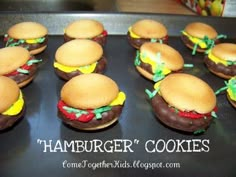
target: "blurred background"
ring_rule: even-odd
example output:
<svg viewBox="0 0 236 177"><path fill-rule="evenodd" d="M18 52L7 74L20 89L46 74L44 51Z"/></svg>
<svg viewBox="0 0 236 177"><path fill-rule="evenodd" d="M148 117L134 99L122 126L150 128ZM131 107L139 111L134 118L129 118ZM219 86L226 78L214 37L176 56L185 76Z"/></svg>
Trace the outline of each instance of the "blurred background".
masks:
<svg viewBox="0 0 236 177"><path fill-rule="evenodd" d="M125 12L148 13L155 13L178 14L191 15L214 16L225 16L236 17L236 0L0 0L0 11L15 11L40 12L59 12L66 11L64 12L73 11L87 11L120 12Z"/></svg>
<svg viewBox="0 0 236 177"><path fill-rule="evenodd" d="M30 11L37 12L54 11L52 12L59 11L93 11L126 12L136 12L159 13L182 14L190 14L194 15L195 13L186 7L180 4L175 0L0 0L0 11Z"/></svg>

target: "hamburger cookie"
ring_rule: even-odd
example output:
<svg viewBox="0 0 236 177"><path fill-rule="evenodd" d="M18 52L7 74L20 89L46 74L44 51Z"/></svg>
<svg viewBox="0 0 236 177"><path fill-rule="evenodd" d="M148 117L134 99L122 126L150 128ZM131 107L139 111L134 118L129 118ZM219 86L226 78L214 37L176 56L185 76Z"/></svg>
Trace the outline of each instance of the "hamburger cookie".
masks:
<svg viewBox="0 0 236 177"><path fill-rule="evenodd" d="M236 44L230 43L220 43L222 44L218 44L215 46L209 51L208 55L205 56L204 61L209 70L213 73L218 76L226 79L230 79L231 77L236 76Z"/></svg>
<svg viewBox="0 0 236 177"><path fill-rule="evenodd" d="M7 32L4 37L5 46L7 47L10 46L21 46L29 50L31 55L32 54L35 55L45 50L47 46L48 36L48 31L46 27L39 23L35 22L23 22L16 24L9 28Z"/></svg>
<svg viewBox="0 0 236 177"><path fill-rule="evenodd" d="M0 76L3 75L8 77L12 79L17 83L19 87L22 87L26 85L32 81L36 74L38 67L38 63L42 61L41 59L36 59L34 56L30 55L29 51L22 47L18 46L14 47L8 47L0 49Z"/></svg>
<svg viewBox="0 0 236 177"><path fill-rule="evenodd" d="M226 86L221 88L220 89L216 91L216 95L226 90L226 92L227 98L232 105L236 108L236 76L232 77L231 80L230 78L228 82L225 82Z"/></svg>
<svg viewBox="0 0 236 177"><path fill-rule="evenodd" d="M202 80L192 75L181 73L174 73L176 74L171 74L161 81L154 85L155 91L153 92L146 90L151 100L151 104L153 108L154 113L159 121L172 128L187 132L191 132L198 133L206 130L212 121L212 117L216 116L215 112L216 110L216 97L213 91L209 85Z"/></svg>
<svg viewBox="0 0 236 177"><path fill-rule="evenodd" d="M57 49L55 56L54 67L56 74L60 77L65 80L68 80L75 76L82 74L95 73L102 73L105 69L107 64L107 60L106 59L103 55L103 48L97 43L91 40L83 39L76 39L65 43Z"/></svg>
<svg viewBox="0 0 236 177"><path fill-rule="evenodd" d="M107 36L108 35L106 30L104 28L103 24L95 20L89 19L83 19L75 21L74 21L68 25L65 29L64 34L64 41L67 42L74 39L89 39L97 42L102 46L104 46L106 42Z"/></svg>
<svg viewBox="0 0 236 177"><path fill-rule="evenodd" d="M181 71L184 65L184 61L180 53L173 48L165 44L146 42L141 46L139 51L137 51L137 53L134 64L135 64L136 68L140 74L147 78L147 79L152 80L156 82L162 79L167 75L172 72L176 72Z"/></svg>
<svg viewBox="0 0 236 177"><path fill-rule="evenodd" d="M166 27L162 24L161 23L154 20L148 19L144 19L138 21L131 26L129 28L127 35L129 43L135 48L139 49L141 45L145 43L146 42L152 42L167 43L168 41L168 34Z"/></svg>
<svg viewBox="0 0 236 177"><path fill-rule="evenodd" d="M17 84L11 79L7 77L3 76L0 76L0 123L0 130L4 130L8 128L13 126L16 122L22 118L25 112L25 105L23 95Z"/></svg>
<svg viewBox="0 0 236 177"><path fill-rule="evenodd" d="M183 42L188 48L192 49L192 54L195 55L196 51L199 52L204 52L214 46L214 44L219 43L219 39L222 38L226 38L226 36L224 35L218 35L217 31L211 26L207 24L200 22L195 22L188 24L182 32L182 34L181 38Z"/></svg>
<svg viewBox="0 0 236 177"><path fill-rule="evenodd" d="M77 129L82 130L96 130L105 128L111 125L117 121L121 113L126 97L124 92L120 91L117 85L113 80L106 76L95 73L90 74L85 74L77 76L73 78L66 83L61 90L61 98L57 105L58 109L58 117L62 119L63 122Z"/></svg>

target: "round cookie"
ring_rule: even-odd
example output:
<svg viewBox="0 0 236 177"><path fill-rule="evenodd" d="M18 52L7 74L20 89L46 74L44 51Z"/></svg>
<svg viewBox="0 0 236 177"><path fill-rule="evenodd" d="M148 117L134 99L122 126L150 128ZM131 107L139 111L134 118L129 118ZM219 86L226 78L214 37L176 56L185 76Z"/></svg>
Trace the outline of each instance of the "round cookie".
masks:
<svg viewBox="0 0 236 177"><path fill-rule="evenodd" d="M225 79L229 79L236 75L236 44L230 43L223 43L215 45L209 52L208 55L205 56L204 61L209 70L216 75Z"/></svg>
<svg viewBox="0 0 236 177"><path fill-rule="evenodd" d="M143 19L138 21L131 26L129 28L127 35L128 40L131 45L135 48L139 49L143 43L144 44L146 42L154 42L167 43L168 41L168 33L166 27L161 23L157 21L150 19Z"/></svg>
<svg viewBox="0 0 236 177"><path fill-rule="evenodd" d="M18 46L14 47L8 47L0 49L0 75L6 76L12 79L17 83L19 87L22 87L26 85L32 81L36 74L38 67L38 63L42 61L41 60L37 60L35 57L30 55L29 51L22 47Z"/></svg>
<svg viewBox="0 0 236 177"><path fill-rule="evenodd" d="M192 75L181 73L176 73L169 75L159 83L155 84L155 89L154 93L148 92L150 96L153 110L158 120L170 127L176 129L187 132L200 132L205 131L212 121L212 116L215 116L216 98L214 92L208 84L199 78Z"/></svg>
<svg viewBox="0 0 236 177"><path fill-rule="evenodd" d="M79 19L81 20L74 21L69 24L65 29L64 34L64 41L67 42L74 39L90 39L97 42L102 46L104 46L106 42L107 35L107 31L104 28L103 24L98 21L91 19Z"/></svg>
<svg viewBox="0 0 236 177"><path fill-rule="evenodd" d="M216 30L211 26L207 24L200 22L191 22L193 23L189 23L182 32L181 38L184 44L189 48L193 50L192 54L195 54L196 51L200 52L204 52L212 47L215 43L219 43L219 38L225 38L225 36L223 35L218 36L218 34Z"/></svg>
<svg viewBox="0 0 236 177"><path fill-rule="evenodd" d="M4 40L6 47L11 46L21 46L29 50L31 55L32 54L34 55L40 53L45 50L47 46L48 36L48 31L46 27L39 23L35 22L20 22L22 23L18 23L10 27L4 37Z"/></svg>
<svg viewBox="0 0 236 177"><path fill-rule="evenodd" d="M148 79L156 82L159 80L163 79L164 77L172 72L176 72L181 70L182 69L184 65L184 61L180 53L173 48L165 44L158 43L146 42L140 48L135 59L135 65L139 73Z"/></svg>
<svg viewBox="0 0 236 177"><path fill-rule="evenodd" d="M58 109L58 116L67 124L71 126L80 130L96 130L108 127L118 120L119 115L121 114L124 103L126 98L125 93L121 92L116 84L113 80L106 76L100 74L94 73L89 74L85 74L74 77L65 84L61 90L61 98L57 105Z"/></svg>
<svg viewBox="0 0 236 177"><path fill-rule="evenodd" d="M63 44L63 45L58 48L55 55L54 68L57 75L65 80L67 80L71 79L71 78L81 74L96 73L102 73L105 69L107 64L107 60L106 59L103 55L103 48L99 44L94 41L85 39L75 39Z"/></svg>
<svg viewBox="0 0 236 177"><path fill-rule="evenodd" d="M4 76L0 76L0 123L0 130L4 130L8 128L13 126L16 122L22 118L25 112L25 105L24 101L23 96L18 86L13 80L9 78Z"/></svg>

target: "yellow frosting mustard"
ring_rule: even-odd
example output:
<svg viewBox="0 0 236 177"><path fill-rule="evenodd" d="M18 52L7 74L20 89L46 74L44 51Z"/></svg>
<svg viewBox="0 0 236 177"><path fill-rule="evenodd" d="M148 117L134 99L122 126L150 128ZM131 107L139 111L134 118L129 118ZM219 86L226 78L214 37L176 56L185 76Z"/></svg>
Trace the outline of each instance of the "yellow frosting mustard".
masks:
<svg viewBox="0 0 236 177"><path fill-rule="evenodd" d="M154 74L155 72L161 64L162 63L157 63L159 62L155 61L149 57L144 55L143 56L141 52L140 56L140 60L141 58L142 62L149 64L152 66L152 70ZM162 69L162 74L166 75L170 73L172 71L164 66Z"/></svg>
<svg viewBox="0 0 236 177"><path fill-rule="evenodd" d="M1 114L6 115L13 116L19 114L21 111L24 105L24 100L21 92L20 90L20 94L18 100L14 103L13 104L11 107Z"/></svg>
<svg viewBox="0 0 236 177"><path fill-rule="evenodd" d="M30 44L34 44L38 42L37 41L36 39L27 39L26 42Z"/></svg>
<svg viewBox="0 0 236 177"><path fill-rule="evenodd" d="M161 82L160 80L158 83L157 81L154 85L154 89L156 90L160 90L159 89Z"/></svg>
<svg viewBox="0 0 236 177"><path fill-rule="evenodd" d="M232 100L236 101L236 93L232 92L234 91L230 89L227 89L227 92Z"/></svg>
<svg viewBox="0 0 236 177"><path fill-rule="evenodd" d="M90 73L91 73L95 70L97 63L97 62L94 63L89 65L77 67L66 66L61 64L57 62L54 62L54 67L57 68L62 71L68 73L78 70L83 73L85 74Z"/></svg>
<svg viewBox="0 0 236 177"><path fill-rule="evenodd" d="M188 37L190 41L191 41L195 44L197 44L202 48L207 48L207 44L205 42L198 38L194 37L191 36L184 31L182 31L182 34Z"/></svg>
<svg viewBox="0 0 236 177"><path fill-rule="evenodd" d="M129 31L131 37L134 38L141 38L141 37L137 35L132 31L132 27L129 27L128 31Z"/></svg>
<svg viewBox="0 0 236 177"><path fill-rule="evenodd" d="M208 55L209 60L210 59L217 64L220 63L226 66L228 66L227 61L219 58L213 55L211 51L210 51Z"/></svg>
<svg viewBox="0 0 236 177"><path fill-rule="evenodd" d="M31 39L26 39L25 42L29 44L34 44L41 43L46 39L43 37L39 38Z"/></svg>
<svg viewBox="0 0 236 177"><path fill-rule="evenodd" d="M117 98L111 102L109 106L123 105L124 101L125 101L126 97L125 93L121 91L120 93L119 91Z"/></svg>

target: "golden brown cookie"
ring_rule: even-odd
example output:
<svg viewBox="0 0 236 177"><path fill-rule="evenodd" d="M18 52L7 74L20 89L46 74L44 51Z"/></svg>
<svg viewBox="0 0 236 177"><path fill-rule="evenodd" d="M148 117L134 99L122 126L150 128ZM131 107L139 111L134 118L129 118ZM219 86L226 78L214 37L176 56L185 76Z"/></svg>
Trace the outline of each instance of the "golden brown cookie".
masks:
<svg viewBox="0 0 236 177"><path fill-rule="evenodd" d="M57 75L65 80L68 80L75 76L82 74L95 73L101 73L105 70L107 62L107 61L103 54L103 48L99 44L94 41L86 39L75 39L63 44L63 45L58 48L55 55L54 67Z"/></svg>
<svg viewBox="0 0 236 177"><path fill-rule="evenodd" d="M109 126L116 122L122 111L123 106L126 98L125 93L120 91L115 81L104 75L99 74L95 73L85 74L77 76L73 78L66 83L61 90L61 99L58 103L58 116L67 124L71 126L80 130L96 130L104 128Z"/></svg>
<svg viewBox="0 0 236 177"><path fill-rule="evenodd" d="M0 76L0 123L0 130L3 130L13 126L24 114L25 105L24 101L23 96L16 82L9 78L4 76Z"/></svg>
<svg viewBox="0 0 236 177"><path fill-rule="evenodd" d="M97 42L102 46L104 46L106 41L107 36L107 32L104 28L103 24L101 22L91 19L81 19L71 22L65 29L64 34L64 38L65 42L67 42L74 39L89 39L93 40Z"/></svg>
<svg viewBox="0 0 236 177"><path fill-rule="evenodd" d="M103 75L97 74L84 74L86 75L82 75L79 77L75 77L73 78L68 82L64 85L61 91L61 99L69 105L75 108L87 109L91 108L92 109L108 105L110 103L116 98L119 92L119 89L116 83L111 79Z"/></svg>
<svg viewBox="0 0 236 177"><path fill-rule="evenodd" d="M38 63L42 61L41 60L37 60L34 56L30 55L29 51L22 47L18 46L14 47L8 47L0 49L0 75L3 75L8 77L12 79L17 83L19 87L22 87L26 85L31 81L32 81L35 76L37 72L38 67Z"/></svg>
<svg viewBox="0 0 236 177"><path fill-rule="evenodd" d="M183 67L184 65L184 61L181 55L178 51L171 47L166 44L155 43L147 42L141 46L139 52L138 50L137 55L135 59L135 65L138 71L145 77L150 80L157 81L162 79L167 75L172 72L180 71Z"/></svg>
<svg viewBox="0 0 236 177"><path fill-rule="evenodd" d="M48 35L48 31L46 27L39 23L35 22L22 22L14 25L9 28L6 35L5 36L4 40L6 47L11 46L21 46L29 50L32 55L37 54L45 50L47 46Z"/></svg>
<svg viewBox="0 0 236 177"><path fill-rule="evenodd" d="M205 56L204 61L209 70L216 75L223 78L228 79L229 79L236 75L236 44L230 43L222 43L216 45L209 51L208 55Z"/></svg>
<svg viewBox="0 0 236 177"><path fill-rule="evenodd" d="M155 85L156 90L153 95L149 93L151 97L151 103L155 114L158 120L170 127L176 129L188 132L198 132L205 131L212 121L212 117L216 116L215 112L216 110L216 97L211 87L205 82L199 78L195 76L187 74L181 73L169 74L165 79L164 79Z"/></svg>
<svg viewBox="0 0 236 177"><path fill-rule="evenodd" d="M143 19L136 22L131 26L129 28L127 35L129 41L132 46L138 49L140 48L140 46L146 42L154 42L167 43L168 39L168 33L166 27L161 23L157 21L150 19Z"/></svg>
<svg viewBox="0 0 236 177"><path fill-rule="evenodd" d="M184 44L189 48L193 50L192 54L195 54L196 51L200 52L204 52L213 46L214 44L219 42L217 36L218 38L218 34L216 30L211 26L207 24L200 22L192 22L187 25L182 32L182 34L181 38Z"/></svg>

